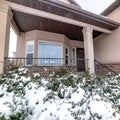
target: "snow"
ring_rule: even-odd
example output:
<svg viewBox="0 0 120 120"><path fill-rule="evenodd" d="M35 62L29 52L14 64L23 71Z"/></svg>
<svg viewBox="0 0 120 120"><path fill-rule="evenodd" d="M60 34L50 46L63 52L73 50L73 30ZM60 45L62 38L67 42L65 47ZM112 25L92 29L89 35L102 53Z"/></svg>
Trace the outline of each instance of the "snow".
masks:
<svg viewBox="0 0 120 120"><path fill-rule="evenodd" d="M6 90L6 85L3 86L5 87L1 86L0 87L0 95L2 95L2 97L0 97L0 113L3 113L7 115L10 113L9 110L9 108L7 104L8 102L12 102L12 99L11 99L13 95L13 93L7 94L5 90Z"/></svg>
<svg viewBox="0 0 120 120"><path fill-rule="evenodd" d="M114 117L111 116L111 113L114 113L116 111L113 111L111 104L106 102L101 101L97 101L93 100L94 101L91 100L89 105L90 107L90 111L91 109L92 114L99 114L99 116L103 116L103 119L105 120L109 120Z"/></svg>
<svg viewBox="0 0 120 120"><path fill-rule="evenodd" d="M76 92L71 95L71 97L70 101L71 101L75 103L77 103L83 99L84 99L85 91L83 89L79 88Z"/></svg>
<svg viewBox="0 0 120 120"><path fill-rule="evenodd" d="M18 73L14 75L14 79L12 79L13 83L19 82L18 89L21 85L24 89L25 94L21 97L19 97L19 94L14 94L14 92L7 92L7 87L11 84L10 81L6 81L10 84L1 84L0 87L0 95L4 94L0 99L0 116L4 115L7 117L12 113L11 109L8 105L10 104L5 104L6 102L11 104L11 105L16 107L14 104L13 99L16 101L17 109L13 112L17 112L23 107L24 109L29 108L29 109L28 113L32 113L27 116L26 120L81 120L86 120L93 119L90 117L92 117L96 120L100 119L103 120L119 120L120 118L120 112L118 111L116 106L119 106L119 97L118 99L118 103L116 104L112 103L109 99L106 98L107 95L108 98L110 94L106 93L106 96L102 96L96 91L100 89L100 87L96 90L95 88L91 95L91 92L86 90L83 86L86 82L86 78L84 76L82 80L83 82L76 85L76 87L66 86L61 83L57 91L53 91L52 89L48 89L49 84L50 84L48 80L46 80L43 78L37 82L32 82L30 77L26 77L22 76L20 78ZM111 89L114 91L116 90L116 94L120 95L118 91L120 90L118 85L118 89ZM104 82L104 86L109 86L109 82ZM78 77L77 75L73 75L73 76L76 80ZM24 88L23 84L27 82L29 82ZM39 74L34 74L34 78L35 77L39 76ZM20 75L24 69L20 69ZM57 78L60 80L65 78L64 77L63 76L62 78ZM60 93L62 97L59 97L58 93ZM68 79L66 78L64 79L66 80ZM116 83L117 85L117 81L115 81ZM22 105L21 107L21 103L22 101Z"/></svg>
<svg viewBox="0 0 120 120"><path fill-rule="evenodd" d="M5 101L12 102L9 98L10 97L6 97L6 96L0 99L0 113L3 113L8 115L9 113L9 107L5 105Z"/></svg>

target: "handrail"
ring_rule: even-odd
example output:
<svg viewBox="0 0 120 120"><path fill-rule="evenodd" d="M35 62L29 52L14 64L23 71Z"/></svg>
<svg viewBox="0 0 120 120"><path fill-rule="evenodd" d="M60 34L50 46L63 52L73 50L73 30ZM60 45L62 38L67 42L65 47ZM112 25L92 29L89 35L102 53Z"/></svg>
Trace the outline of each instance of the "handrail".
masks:
<svg viewBox="0 0 120 120"><path fill-rule="evenodd" d="M34 57L31 59L71 59L72 60L74 58L44 58ZM4 59L29 59L26 57L4 57ZM87 59L77 58L74 60L89 60Z"/></svg>
<svg viewBox="0 0 120 120"><path fill-rule="evenodd" d="M100 73L104 72L102 73L111 73L111 75L118 75L118 73L114 71L105 65L96 60L94 60L95 62L95 70L97 74L97 71ZM100 68L96 68L99 66L100 67L102 67L103 71L102 72L98 69ZM100 71L101 72L99 72L99 71ZM97 66L97 65L98 65L98 66Z"/></svg>
<svg viewBox="0 0 120 120"><path fill-rule="evenodd" d="M29 58L25 57L6 57L4 59L6 60L3 62L7 65L8 64L20 65L25 66L29 65L34 66L34 65L37 66L63 66L61 65L70 66L77 66L78 63L85 64L85 66L89 67L88 66L88 59L83 59L75 58L77 59L69 58L42 58L32 57L34 58L30 57L32 58L27 57Z"/></svg>

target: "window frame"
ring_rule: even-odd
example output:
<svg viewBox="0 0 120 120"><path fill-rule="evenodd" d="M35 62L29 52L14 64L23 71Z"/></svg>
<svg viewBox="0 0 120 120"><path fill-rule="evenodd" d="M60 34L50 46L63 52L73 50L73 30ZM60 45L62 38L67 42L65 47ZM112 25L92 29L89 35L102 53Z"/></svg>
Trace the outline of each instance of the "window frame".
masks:
<svg viewBox="0 0 120 120"><path fill-rule="evenodd" d="M71 50L72 55L71 53L72 61L72 65L77 65L76 58L77 58L76 47L72 47L72 52ZM74 57L73 52L73 48L75 51L75 58ZM74 61L75 60L75 63Z"/></svg>
<svg viewBox="0 0 120 120"><path fill-rule="evenodd" d="M35 44L34 40L27 40L26 43L26 63L25 61L26 66L32 66L34 63L34 58L33 60L34 56L34 52ZM27 52L27 43L29 42L33 42L33 52ZM27 55L29 54L33 54L32 63L33 64L27 64L27 59L28 61Z"/></svg>
<svg viewBox="0 0 120 120"><path fill-rule="evenodd" d="M65 60L64 61L65 65L70 65L70 58L69 60L70 56L70 46L66 44L65 47L65 52L64 56ZM66 54L66 50L67 48L67 52ZM67 56L67 57L66 58L66 56ZM66 63L66 61L67 61L67 62Z"/></svg>

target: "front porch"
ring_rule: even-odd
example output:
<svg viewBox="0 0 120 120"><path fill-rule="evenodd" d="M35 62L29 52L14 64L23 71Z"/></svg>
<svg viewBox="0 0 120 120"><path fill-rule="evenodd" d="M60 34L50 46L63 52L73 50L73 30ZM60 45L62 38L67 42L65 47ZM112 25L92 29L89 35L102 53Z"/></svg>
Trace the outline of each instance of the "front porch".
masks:
<svg viewBox="0 0 120 120"><path fill-rule="evenodd" d="M3 73L4 63L7 65L6 61L14 64L14 62L18 65L19 61L21 65L30 67L33 66L45 66L49 67L50 66L54 67L59 66L72 66L76 68L77 72L81 62L78 62L79 60L84 59L84 70L89 72L90 74L95 73L94 60L94 44L93 42L94 38L104 33L110 34L112 30L115 30L118 26L116 23L107 19L93 14L83 10L77 6L68 5L64 3L58 2L52 0L44 1L34 1L26 0L27 2L23 1L11 0L0 0L0 15L1 19L0 26L1 26L0 31L0 73ZM18 35L17 47L17 51L16 58L8 58L9 44L9 31L11 24ZM44 44L49 45L53 46L58 46L59 50L55 48L56 49L52 50L57 52L55 53L46 54L42 48ZM84 49L84 57L80 58L73 54L72 51L73 48L78 49ZM32 60L28 61L28 58L32 58ZM29 49L30 46L33 45L33 47ZM66 48L68 48L68 52L66 52ZM46 60L48 65L47 66L45 62ZM26 48L28 44L28 49ZM42 55L43 51L45 53ZM5 56L5 61L3 60ZM41 64L41 61L45 61L43 62ZM72 62L75 61L75 64ZM30 63L30 65L26 64ZM86 62L87 59L87 64Z"/></svg>

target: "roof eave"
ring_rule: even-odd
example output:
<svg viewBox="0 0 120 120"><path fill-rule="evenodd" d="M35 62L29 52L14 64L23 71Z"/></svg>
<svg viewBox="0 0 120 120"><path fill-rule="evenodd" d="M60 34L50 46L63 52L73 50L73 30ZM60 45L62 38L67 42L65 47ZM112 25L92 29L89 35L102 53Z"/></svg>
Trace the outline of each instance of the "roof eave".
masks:
<svg viewBox="0 0 120 120"><path fill-rule="evenodd" d="M120 6L120 0L116 0L102 12L101 15L107 16L108 15Z"/></svg>
<svg viewBox="0 0 120 120"><path fill-rule="evenodd" d="M53 0L47 0L50 2L54 5L55 4L59 6L57 7L61 7L65 9L66 8L71 11L71 10L76 13L80 14L84 14L82 15L87 16L93 19L94 17L95 19L96 20L109 24L117 26L116 27L120 26L120 23L116 22L104 17L90 12L86 10L82 9L78 6L71 5L60 3L62 2L57 2Z"/></svg>

